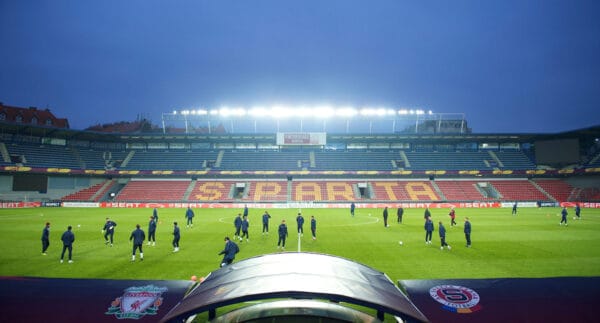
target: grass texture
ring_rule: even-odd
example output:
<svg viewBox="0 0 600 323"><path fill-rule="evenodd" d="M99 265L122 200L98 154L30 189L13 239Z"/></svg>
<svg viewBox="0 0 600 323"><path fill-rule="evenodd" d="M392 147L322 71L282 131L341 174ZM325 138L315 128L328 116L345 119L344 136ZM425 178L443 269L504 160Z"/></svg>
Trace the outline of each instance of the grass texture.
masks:
<svg viewBox="0 0 600 323"><path fill-rule="evenodd" d="M351 217L348 209L301 209L305 220L303 237L297 237L295 217L299 209L268 209L272 216L269 235L261 235L263 209L250 209L250 241L239 243L240 249L235 261L264 254L280 252L277 248L277 227L283 218L287 220L289 235L285 252L303 251L329 254L351 259L386 273L394 282L400 279L504 278L517 277L600 276L600 209L582 209L582 220L573 220L574 211L570 208L568 226L560 226L559 208L520 208L517 216L511 215L511 209L457 209L457 226L451 227L447 209L431 209L436 229L431 246L424 243L423 209L406 209L402 225L396 222L395 209L390 209L389 227L383 227L382 209L357 209L355 217ZM192 275L203 276L217 269L222 258L218 253L224 248L224 236L233 237L233 221L240 209L195 209L194 228L186 228L185 209L160 209L156 247L144 245L144 261L131 262L132 245L128 238L138 222L146 232L151 209L49 208L29 209L0 209L0 275L75 278L126 279L189 279ZM75 236L73 263L58 263L62 246L60 237L68 225L72 225ZM106 216L117 222L114 247L106 246L101 232ZM47 257L41 254L41 235L45 222L51 222L50 246ZM179 222L181 229L180 252L174 253L171 245L173 221ZM438 221L443 221L447 231L447 243L451 245L452 250L439 250ZM472 248L466 248L463 230L464 217L469 217L472 224ZM312 240L310 232L310 215L317 219L317 240Z"/></svg>

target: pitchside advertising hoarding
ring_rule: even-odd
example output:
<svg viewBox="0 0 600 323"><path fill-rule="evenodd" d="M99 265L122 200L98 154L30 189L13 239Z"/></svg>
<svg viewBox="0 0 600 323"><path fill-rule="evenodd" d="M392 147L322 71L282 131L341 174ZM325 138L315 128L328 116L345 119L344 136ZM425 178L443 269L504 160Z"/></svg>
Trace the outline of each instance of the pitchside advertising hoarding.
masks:
<svg viewBox="0 0 600 323"><path fill-rule="evenodd" d="M235 203L169 202L162 203L142 202L63 202L61 207L83 207L92 208L96 207L107 208L185 208L189 207L194 208L243 208L247 205L256 208L349 208L351 201L341 203L325 203L303 202L279 203ZM382 208L387 206L389 208L397 208L401 207L406 209L415 208L447 209L452 208L512 208L514 203L494 202L476 202L442 203L404 202L374 203L355 203L357 208ZM24 208L43 207L43 203L37 202L0 202L0 208ZM600 203L584 202L579 203L573 202L564 202L555 204L558 206L572 208L578 204L583 208L600 208ZM519 202L518 206L523 208L532 207L538 207L536 202Z"/></svg>

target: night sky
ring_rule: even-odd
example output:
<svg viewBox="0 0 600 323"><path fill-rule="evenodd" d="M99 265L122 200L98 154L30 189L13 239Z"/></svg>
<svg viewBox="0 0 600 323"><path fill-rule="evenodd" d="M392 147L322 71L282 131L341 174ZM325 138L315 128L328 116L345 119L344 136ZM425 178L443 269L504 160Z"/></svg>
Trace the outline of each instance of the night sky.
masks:
<svg viewBox="0 0 600 323"><path fill-rule="evenodd" d="M464 113L474 133L552 133L600 125L600 1L347 1L281 1L175 1L134 0L70 1L0 0L0 102L12 106L48 108L57 116L68 118L73 129L83 129L94 124L134 120L141 115L159 124L162 113L184 108L234 106L306 105L416 107L440 113Z"/></svg>

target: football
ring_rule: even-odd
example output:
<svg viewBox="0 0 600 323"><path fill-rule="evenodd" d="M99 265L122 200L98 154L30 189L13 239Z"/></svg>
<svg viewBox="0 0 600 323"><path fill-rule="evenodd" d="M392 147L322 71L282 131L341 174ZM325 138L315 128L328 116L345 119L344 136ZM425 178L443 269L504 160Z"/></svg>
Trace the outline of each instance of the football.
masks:
<svg viewBox="0 0 600 323"><path fill-rule="evenodd" d="M399 244L402 245L403 245L403 241L399 241Z"/></svg>

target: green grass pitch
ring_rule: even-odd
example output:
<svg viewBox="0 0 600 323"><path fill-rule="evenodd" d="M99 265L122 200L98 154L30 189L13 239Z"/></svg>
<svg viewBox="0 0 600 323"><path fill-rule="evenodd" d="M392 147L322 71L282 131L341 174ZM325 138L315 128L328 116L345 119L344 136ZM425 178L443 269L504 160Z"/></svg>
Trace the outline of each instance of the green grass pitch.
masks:
<svg viewBox="0 0 600 323"><path fill-rule="evenodd" d="M287 241L286 252L301 251L330 254L354 260L386 273L393 281L404 279L481 278L580 276L600 276L600 209L582 209L582 220L573 220L573 210L569 209L569 227L559 226L559 208L520 208L517 216L511 216L511 209L457 209L457 227L450 227L448 210L432 209L432 218L436 226L431 246L424 244L423 209L405 209L403 224L396 224L395 209L390 209L389 228L384 228L382 220L382 209L357 209L355 217L351 217L348 209L303 209L305 234L298 241L295 219L298 209L269 209L272 218L268 237L261 234L263 209L250 209L250 242L238 243L241 249L235 261L259 255L277 252L277 225L286 218L290 235ZM195 209L194 228L185 228L185 209L160 209L156 247L144 245L145 261L131 262L131 244L128 237L138 222L146 232L151 209L46 208L28 209L0 209L0 276L23 276L114 279L189 279L192 275L203 276L217 269L222 258L218 253L223 249L225 236L233 236L233 220L239 209ZM62 246L60 235L71 224L76 235L73 264L58 263ZM105 246L101 230L107 216L117 222L114 247ZM50 246L47 257L41 254L41 232L46 221L51 222ZM171 244L173 221L178 221L181 227L180 253L173 253ZM451 250L440 250L437 222L442 220L447 230L447 242L452 246ZM463 218L469 216L472 224L472 248L466 248L463 231ZM310 234L310 215L317 218L317 241L312 241Z"/></svg>

